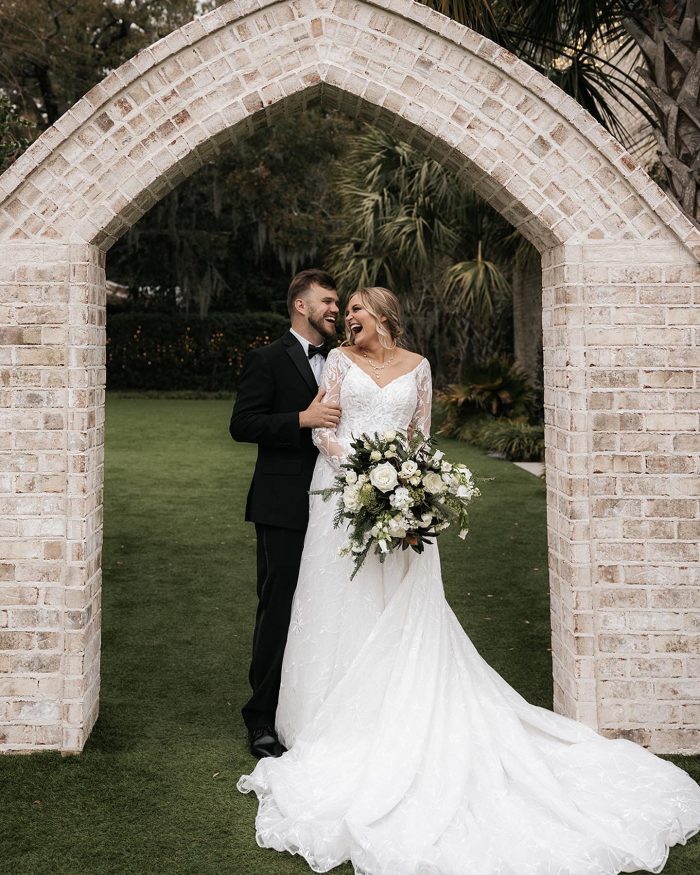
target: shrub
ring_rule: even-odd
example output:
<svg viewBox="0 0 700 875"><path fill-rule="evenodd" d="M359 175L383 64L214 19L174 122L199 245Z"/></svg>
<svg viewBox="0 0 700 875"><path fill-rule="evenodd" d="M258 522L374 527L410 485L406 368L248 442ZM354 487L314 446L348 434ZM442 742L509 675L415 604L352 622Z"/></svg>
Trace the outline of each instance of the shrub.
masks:
<svg viewBox="0 0 700 875"><path fill-rule="evenodd" d="M459 382L451 384L438 394L442 433L490 451L502 453L509 459L523 461L541 460L544 452L544 429L542 423L541 394L532 389L523 370L510 359L500 356L482 365L472 365L463 370Z"/></svg>
<svg viewBox="0 0 700 875"><path fill-rule="evenodd" d="M232 391L236 387L245 356L250 349L270 342L283 334L288 325L287 317L269 313L214 313L205 318L179 313L149 313L109 314L107 321L107 389Z"/></svg>
<svg viewBox="0 0 700 875"><path fill-rule="evenodd" d="M481 423L476 431L475 442L484 449L488 451L501 453L508 459L512 461L542 461L544 457L544 428L542 424L532 424L521 418L512 419L504 418L496 419L492 418Z"/></svg>
<svg viewBox="0 0 700 875"><path fill-rule="evenodd" d="M474 365L464 368L458 382L449 385L438 395L445 412L443 430L445 434L458 437L461 429L467 421L476 416L487 414L493 417L527 416L535 397L524 371L511 360L505 357L499 357L481 365Z"/></svg>

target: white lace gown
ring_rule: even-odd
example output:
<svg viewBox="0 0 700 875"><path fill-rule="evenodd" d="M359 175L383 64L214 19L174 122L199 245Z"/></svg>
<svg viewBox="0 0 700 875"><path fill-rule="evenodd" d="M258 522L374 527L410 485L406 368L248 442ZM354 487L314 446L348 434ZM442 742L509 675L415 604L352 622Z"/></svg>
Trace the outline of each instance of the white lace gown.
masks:
<svg viewBox="0 0 700 875"><path fill-rule="evenodd" d="M312 495L309 522L284 661L276 728L289 750L280 759L264 758L238 784L239 790L258 794L256 834L260 846L302 855L315 872L325 872L350 859L357 875L604 875L641 870L660 872L672 845L683 842L700 828L700 788L686 773L628 740L607 740L588 727L528 703L481 659L444 598L437 546L391 553L383 565L371 555L351 582L352 559L337 556L346 535L332 526L333 505ZM353 435L412 426L430 431L431 377L427 360L382 389L339 349L328 356L324 378L329 399L339 399L343 413L337 431L316 430L313 437L320 451L311 489L329 485Z"/></svg>

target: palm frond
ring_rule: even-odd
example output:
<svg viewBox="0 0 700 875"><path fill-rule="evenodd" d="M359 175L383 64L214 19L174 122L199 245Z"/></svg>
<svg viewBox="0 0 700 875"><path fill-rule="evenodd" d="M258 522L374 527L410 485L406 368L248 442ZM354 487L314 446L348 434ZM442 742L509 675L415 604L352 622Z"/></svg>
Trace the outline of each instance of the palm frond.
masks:
<svg viewBox="0 0 700 875"><path fill-rule="evenodd" d="M548 77L586 109L625 145L632 144L632 134L620 120L619 103L628 104L636 113L652 125L653 119L647 106L640 84L636 78L618 68L612 63L590 53L583 52L566 59L562 66L550 68L547 72Z"/></svg>
<svg viewBox="0 0 700 875"><path fill-rule="evenodd" d="M475 259L459 262L450 266L445 273L442 295L443 301L456 311L468 311L483 320L494 314L496 299L509 292L510 286L500 267L494 262L483 259L479 253Z"/></svg>

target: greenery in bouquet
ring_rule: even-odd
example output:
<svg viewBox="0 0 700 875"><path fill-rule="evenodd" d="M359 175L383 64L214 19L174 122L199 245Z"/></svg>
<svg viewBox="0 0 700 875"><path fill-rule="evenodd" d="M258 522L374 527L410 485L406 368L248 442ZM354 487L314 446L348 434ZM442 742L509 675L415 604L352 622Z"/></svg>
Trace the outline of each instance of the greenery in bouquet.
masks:
<svg viewBox="0 0 700 875"><path fill-rule="evenodd" d="M354 561L353 579L371 550L383 561L387 554L399 547L421 553L431 540L451 525L457 526L461 539L468 533L467 505L480 493L474 482L472 473L465 465L452 463L435 446L434 440L418 432L411 433L387 431L372 435L364 434L351 442L351 452L332 486L316 492L326 500L335 495L340 496L333 522L336 528L346 521L350 540L341 550L341 555L353 555Z"/></svg>

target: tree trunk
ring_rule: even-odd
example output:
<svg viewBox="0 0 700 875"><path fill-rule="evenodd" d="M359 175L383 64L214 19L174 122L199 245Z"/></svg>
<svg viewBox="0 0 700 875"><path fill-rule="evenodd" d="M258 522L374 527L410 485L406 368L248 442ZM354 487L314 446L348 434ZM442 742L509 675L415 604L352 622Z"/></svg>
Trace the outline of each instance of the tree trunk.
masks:
<svg viewBox="0 0 700 875"><path fill-rule="evenodd" d="M639 46L646 62L646 69L642 68L638 71L647 88L646 97L657 119L658 126L654 128L659 157L666 171L670 193L682 209L696 224L700 224L700 110L697 103L700 89L700 0L667 0L650 3L644 14L624 22L626 30Z"/></svg>
<svg viewBox="0 0 700 875"><path fill-rule="evenodd" d="M47 122L43 123L47 128L54 124L62 114L59 109L58 102L53 86L48 66L37 64L34 67L36 81L41 92Z"/></svg>
<svg viewBox="0 0 700 875"><path fill-rule="evenodd" d="M516 258L513 264L512 287L514 349L516 361L523 367L533 386L542 386L542 282L541 261L538 253L534 253L525 259Z"/></svg>

